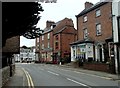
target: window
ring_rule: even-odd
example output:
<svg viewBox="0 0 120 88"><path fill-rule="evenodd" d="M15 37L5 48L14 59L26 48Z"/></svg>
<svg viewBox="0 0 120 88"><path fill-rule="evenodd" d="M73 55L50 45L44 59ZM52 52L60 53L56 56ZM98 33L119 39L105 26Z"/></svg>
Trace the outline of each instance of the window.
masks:
<svg viewBox="0 0 120 88"><path fill-rule="evenodd" d="M87 29L86 27L83 31L84 39L87 39L88 38L88 34Z"/></svg>
<svg viewBox="0 0 120 88"><path fill-rule="evenodd" d="M37 50L39 50L40 46L39 48L39 43L37 46Z"/></svg>
<svg viewBox="0 0 120 88"><path fill-rule="evenodd" d="M48 48L50 48L50 43L48 41Z"/></svg>
<svg viewBox="0 0 120 88"><path fill-rule="evenodd" d="M42 40L44 40L44 35L42 35Z"/></svg>
<svg viewBox="0 0 120 88"><path fill-rule="evenodd" d="M50 39L50 33L48 33L48 39Z"/></svg>
<svg viewBox="0 0 120 88"><path fill-rule="evenodd" d="M57 36L56 34L55 39L58 40L58 35Z"/></svg>
<svg viewBox="0 0 120 88"><path fill-rule="evenodd" d="M55 42L55 49L58 49L58 42Z"/></svg>
<svg viewBox="0 0 120 88"><path fill-rule="evenodd" d="M85 17L84 15L83 20L83 22L86 22L88 20L86 15Z"/></svg>
<svg viewBox="0 0 120 88"><path fill-rule="evenodd" d="M96 27L96 35L101 35L101 24L97 24Z"/></svg>
<svg viewBox="0 0 120 88"><path fill-rule="evenodd" d="M42 49L44 49L44 44L42 44Z"/></svg>
<svg viewBox="0 0 120 88"><path fill-rule="evenodd" d="M101 14L100 8L99 10L96 10L96 17L100 16Z"/></svg>
<svg viewBox="0 0 120 88"><path fill-rule="evenodd" d="M37 43L39 43L39 38L37 38Z"/></svg>

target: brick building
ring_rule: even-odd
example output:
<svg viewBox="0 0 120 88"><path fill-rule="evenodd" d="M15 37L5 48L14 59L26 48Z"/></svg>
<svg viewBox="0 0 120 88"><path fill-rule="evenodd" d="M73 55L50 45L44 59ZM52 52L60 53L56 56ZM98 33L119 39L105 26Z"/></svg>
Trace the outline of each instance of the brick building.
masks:
<svg viewBox="0 0 120 88"><path fill-rule="evenodd" d="M41 38L37 38L36 41L36 51L40 53L40 56L39 57L41 62L48 62L52 61L52 62L56 63L61 60L59 59L61 58L65 58L65 53L67 57L69 55L70 57L70 47L69 43L75 41L76 31L74 27L74 25L72 19L65 18L65 19L59 21L55 23L56 22L48 21L46 23L46 29L45 27L43 34L42 32L42 36L39 37Z"/></svg>
<svg viewBox="0 0 120 88"><path fill-rule="evenodd" d="M115 68L116 72L116 73L120 74L120 9L119 11L120 5L120 0L115 1L117 0L113 0L112 5L112 15L113 23L112 21L113 25L113 36L114 40L113 38L114 42L114 49L115 53L114 51L115 59L115 66L116 70Z"/></svg>
<svg viewBox="0 0 120 88"><path fill-rule="evenodd" d="M112 17L111 19L112 13L112 3L110 2L99 2L95 4L93 4L89 2L85 2L85 9L77 15L76 14L77 22L77 31L78 35L77 40L79 40L71 44L71 53L72 51L71 57L72 61L79 60L83 62L90 62L107 63L114 62L113 55L113 47L112 24ZM97 70L102 70L104 67L102 69L98 67L99 68L95 69L95 67L91 68L93 67L89 68L90 66L87 67L87 68ZM105 67L104 71L108 70L107 69L107 67Z"/></svg>
<svg viewBox="0 0 120 88"><path fill-rule="evenodd" d="M57 26L55 27L54 28L53 33L54 47L54 55L53 55L55 60L57 60L59 62L61 60L67 63L69 63L71 61L70 56L71 52L70 51L70 44L69 46L70 43L75 41L76 39L76 31L74 27L74 25L72 19L64 18L66 19L64 19L60 21L55 24Z"/></svg>
<svg viewBox="0 0 120 88"><path fill-rule="evenodd" d="M36 39L36 51L38 54L39 61L44 62L52 61L52 57L51 56L53 53L53 35L52 37L53 33L53 29L52 28L54 25L53 26L54 22L52 21L47 21L46 23L46 27L43 31L42 36L40 36L40 37Z"/></svg>

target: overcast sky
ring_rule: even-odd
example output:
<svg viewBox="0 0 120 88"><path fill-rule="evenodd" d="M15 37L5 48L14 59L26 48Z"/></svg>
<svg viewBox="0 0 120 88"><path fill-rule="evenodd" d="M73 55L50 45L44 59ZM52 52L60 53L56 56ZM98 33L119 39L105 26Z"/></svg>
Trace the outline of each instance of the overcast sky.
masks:
<svg viewBox="0 0 120 88"><path fill-rule="evenodd" d="M37 25L37 27L40 27L40 29L44 29L46 26L46 21L48 20L56 22L61 20L65 18L65 17L70 18L72 19L74 23L74 27L76 28L76 19L75 15L78 15L84 8L84 3L87 1L92 2L94 4L100 1L101 0L57 0L57 3L41 3L42 6L44 10L40 15L42 16L40 20ZM25 45L29 47L30 46L35 46L35 41L33 38L32 40L24 38L25 37L21 37L20 40L20 46L21 46Z"/></svg>

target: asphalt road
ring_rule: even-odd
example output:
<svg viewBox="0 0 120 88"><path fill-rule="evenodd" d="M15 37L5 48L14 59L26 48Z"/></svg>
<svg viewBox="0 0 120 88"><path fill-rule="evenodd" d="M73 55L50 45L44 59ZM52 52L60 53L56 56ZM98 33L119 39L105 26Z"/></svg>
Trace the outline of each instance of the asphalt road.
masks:
<svg viewBox="0 0 120 88"><path fill-rule="evenodd" d="M32 82L31 84L34 86L85 86L86 88L90 88L102 86L102 88L107 87L111 87L115 88L116 85L118 88L118 81L116 81L100 77L89 74L82 73L77 71L73 71L72 69L68 69L66 68L53 65L41 64L16 64L16 66L20 67L27 73L25 74L29 74L29 77Z"/></svg>

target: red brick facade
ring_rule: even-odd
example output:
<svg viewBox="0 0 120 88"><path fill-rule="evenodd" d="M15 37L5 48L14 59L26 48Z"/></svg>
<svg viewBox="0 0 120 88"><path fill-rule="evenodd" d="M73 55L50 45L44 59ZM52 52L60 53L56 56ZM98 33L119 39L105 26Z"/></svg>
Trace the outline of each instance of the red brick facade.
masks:
<svg viewBox="0 0 120 88"><path fill-rule="evenodd" d="M77 23L78 21L77 25L78 23L78 33L77 31L78 35L78 39L81 40L85 39L83 37L83 32L84 28L85 28L89 29L87 30L89 34L88 36L91 40L105 42L105 39L111 37L112 35L112 25L111 10L111 3L107 3L103 5L85 14L79 17L78 17L77 21L78 19ZM97 36L96 33L96 24L99 24L97 23L101 23L102 33L101 35ZM100 9L101 13L101 15L97 17L95 15L97 9ZM88 18L87 22L83 22L83 17L86 16L87 16L87 20Z"/></svg>
<svg viewBox="0 0 120 88"><path fill-rule="evenodd" d="M46 24L46 28L45 28L43 33L41 37L40 35L39 41L38 43L36 38L36 45L37 49L36 47L36 51L41 54L40 55L40 57L39 55L40 61L45 62L54 61L52 62L56 63L61 60L60 59L60 58L64 58L65 53L66 54L69 54L70 57L70 45L69 45L70 43L75 41L76 37L76 31L74 27L74 25L72 19L70 19L66 18L58 22L55 22L57 23L47 21ZM49 38L48 40L48 36L49 34ZM39 50L38 47L37 47L38 45L39 46ZM44 39L43 37L44 35Z"/></svg>
<svg viewBox="0 0 120 88"><path fill-rule="evenodd" d="M80 14L76 15L77 21L77 39L82 42L76 44L80 45L85 44L89 44L88 41L93 41L93 46L91 46L91 52L92 50L93 52L93 57L88 57L89 52L86 50L90 49L90 48L88 45L89 48L85 48L85 57L82 59L86 60L84 62L88 61L89 62L95 62L106 64L104 65L105 67L107 62L108 64L108 62L113 66L108 68L113 68L113 69L108 69L111 70L114 74L114 66L115 66L114 61L114 57L111 56L114 56L114 48L110 48L113 47L113 43L112 26L112 3L110 2L98 2L97 4L93 5L92 4L87 2L87 5L85 2L85 7L86 7ZM92 66L94 63L88 64L91 65L91 68L86 64L85 65L84 64L85 68L96 70L101 70L101 69L103 66L101 66L95 69L94 66ZM107 71L106 68L105 71Z"/></svg>

